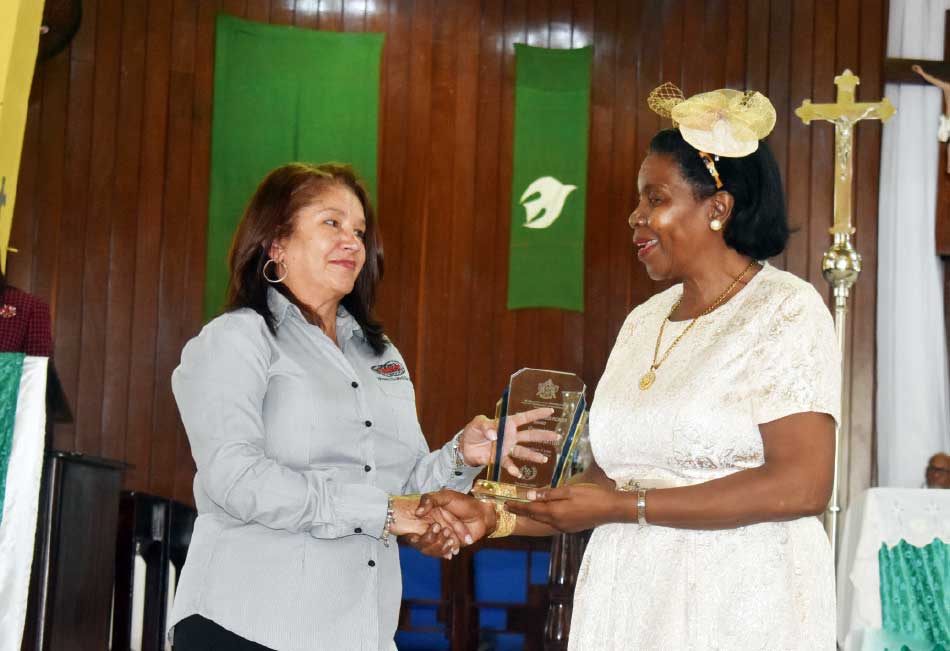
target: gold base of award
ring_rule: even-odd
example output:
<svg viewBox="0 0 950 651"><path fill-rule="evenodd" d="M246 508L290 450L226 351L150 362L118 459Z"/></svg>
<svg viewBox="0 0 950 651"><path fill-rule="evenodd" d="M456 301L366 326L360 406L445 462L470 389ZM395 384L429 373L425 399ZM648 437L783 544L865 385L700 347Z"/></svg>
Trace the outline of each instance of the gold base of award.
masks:
<svg viewBox="0 0 950 651"><path fill-rule="evenodd" d="M524 368L512 375L509 384L497 406L498 434L493 456L487 468L486 478L476 482L471 494L482 500L500 500L527 501L527 491L559 486L567 475L570 462L586 417L586 385L576 374L557 371ZM504 436L506 420L515 414L539 407L550 407L555 411L549 418L526 424L523 429L552 431L558 434L558 440L544 443L522 442L517 445L530 448L546 456L548 460L544 463L530 462L513 458L521 474L521 478L509 473L501 464L512 446L505 444Z"/></svg>

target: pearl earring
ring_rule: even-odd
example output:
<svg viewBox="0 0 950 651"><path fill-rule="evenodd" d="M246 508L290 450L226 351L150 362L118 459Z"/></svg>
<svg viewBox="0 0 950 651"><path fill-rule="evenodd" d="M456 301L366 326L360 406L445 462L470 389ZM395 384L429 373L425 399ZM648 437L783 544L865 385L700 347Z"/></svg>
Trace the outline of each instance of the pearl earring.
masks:
<svg viewBox="0 0 950 651"><path fill-rule="evenodd" d="M722 223L719 219L714 219L710 221L709 226L711 230L716 231L720 231L722 228Z"/></svg>

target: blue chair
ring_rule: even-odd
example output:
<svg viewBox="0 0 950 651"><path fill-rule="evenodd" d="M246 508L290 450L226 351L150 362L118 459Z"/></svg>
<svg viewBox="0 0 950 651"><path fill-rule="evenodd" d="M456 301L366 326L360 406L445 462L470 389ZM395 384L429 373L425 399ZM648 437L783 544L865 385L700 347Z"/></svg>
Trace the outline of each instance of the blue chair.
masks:
<svg viewBox="0 0 950 651"><path fill-rule="evenodd" d="M465 551L449 563L424 556L412 548L400 547L403 577L403 599L396 642L400 651L435 651L452 648L453 638L457 647L480 651L532 651L541 649L546 609L549 556L547 539L508 539L487 542Z"/></svg>

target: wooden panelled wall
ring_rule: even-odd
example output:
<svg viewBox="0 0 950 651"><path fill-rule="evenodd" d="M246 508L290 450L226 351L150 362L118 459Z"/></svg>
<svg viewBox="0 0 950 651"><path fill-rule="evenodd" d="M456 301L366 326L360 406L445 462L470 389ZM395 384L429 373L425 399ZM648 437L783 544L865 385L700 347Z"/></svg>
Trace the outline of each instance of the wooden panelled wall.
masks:
<svg viewBox="0 0 950 651"><path fill-rule="evenodd" d="M57 447L129 461L128 486L188 501L193 466L168 383L182 346L201 326L215 22L216 12L309 29L386 32L381 93L379 200L387 267L378 310L414 373L422 422L433 446L447 439L473 414L490 411L509 373L523 365L569 369L596 384L627 311L658 290L636 261L626 220L634 204L636 174L648 140L662 124L645 106L646 94L661 81L673 80L688 94L723 86L764 90L777 107L779 120L771 140L787 182L791 219L797 231L776 264L807 278L828 295L818 268L832 214L833 129L826 125L804 126L791 112L805 98L834 100L833 76L848 66L861 77L860 97L879 98L886 17L885 0L170 0L85 0L82 27L69 49L38 67L31 99L11 245L21 250L9 258L10 281L49 300L54 311L57 365L76 414L76 425L56 429ZM549 310L505 310L513 123L514 42L561 48L594 45L586 243L586 310L583 314ZM853 299L854 381L851 403L855 442L852 490L870 482L875 351L876 235L880 126L862 122L855 147L857 244L865 265Z"/></svg>

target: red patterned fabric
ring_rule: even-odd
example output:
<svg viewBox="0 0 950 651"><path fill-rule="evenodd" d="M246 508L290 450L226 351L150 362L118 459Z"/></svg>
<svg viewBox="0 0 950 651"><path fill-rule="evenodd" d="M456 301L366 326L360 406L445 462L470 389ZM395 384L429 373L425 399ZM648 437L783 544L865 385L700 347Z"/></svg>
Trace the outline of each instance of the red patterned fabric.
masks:
<svg viewBox="0 0 950 651"><path fill-rule="evenodd" d="M48 357L52 355L52 343L49 308L47 304L35 296L8 286L2 293L2 303L0 303L0 352L22 352L28 355Z"/></svg>

